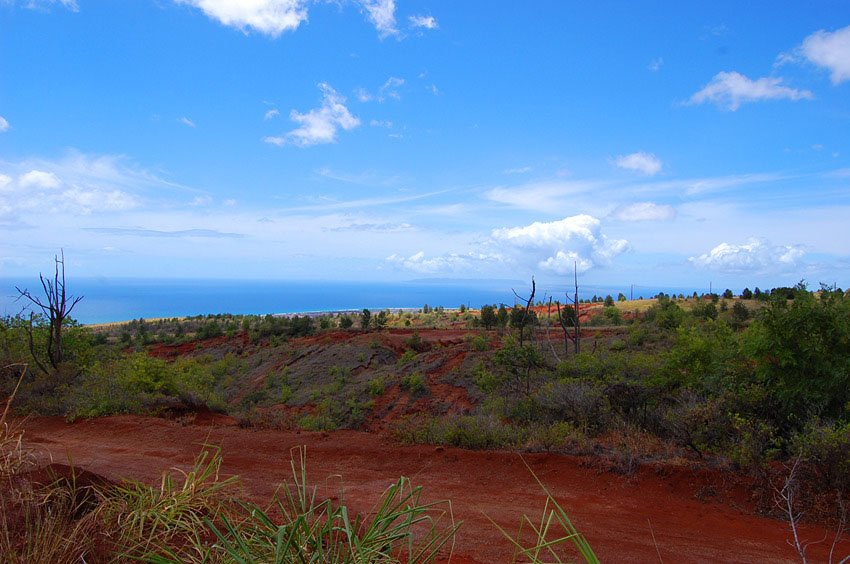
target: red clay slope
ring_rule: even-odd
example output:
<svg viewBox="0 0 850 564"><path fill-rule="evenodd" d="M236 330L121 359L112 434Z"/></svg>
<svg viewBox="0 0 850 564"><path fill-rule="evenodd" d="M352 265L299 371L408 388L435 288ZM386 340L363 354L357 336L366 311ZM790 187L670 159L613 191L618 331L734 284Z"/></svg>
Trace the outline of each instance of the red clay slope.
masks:
<svg viewBox="0 0 850 564"><path fill-rule="evenodd" d="M231 425L213 426L185 425L161 419L121 416L67 424L56 418L36 418L25 422L26 440L57 462L72 461L74 465L113 479L128 477L156 483L163 469L190 464L204 442L222 446L225 472L240 475L247 495L265 504L279 483L288 478L290 448L307 444L311 481L321 486L330 475L341 475L347 501L356 511L368 511L388 485L404 474L423 487L428 499L451 499L456 518L466 521L458 537L453 562L482 564L510 561L510 548L486 516L513 531L524 514L539 516L545 498L517 454L502 452L476 452L421 446L400 446L379 435L358 432L304 433L241 429ZM525 457L538 476L554 493L604 562L657 562L659 554L665 562L793 562L795 554L785 541L790 537L786 525L719 502L697 500L693 493L708 486L722 490L746 505L746 499L721 483L711 484L712 478L683 471L660 475L648 469L630 478L585 467L578 458L540 454ZM810 548L812 561L825 560L826 544ZM812 527L803 531L807 539L821 539L826 531Z"/></svg>

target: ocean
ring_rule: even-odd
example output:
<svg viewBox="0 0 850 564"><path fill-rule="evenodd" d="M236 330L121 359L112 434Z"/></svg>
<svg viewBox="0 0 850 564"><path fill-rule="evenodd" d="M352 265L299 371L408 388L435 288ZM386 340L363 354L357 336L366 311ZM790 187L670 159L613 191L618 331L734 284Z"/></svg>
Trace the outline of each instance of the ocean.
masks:
<svg viewBox="0 0 850 564"><path fill-rule="evenodd" d="M67 281L68 296L85 296L72 313L73 318L83 324L93 324L145 318L177 317L220 313L243 314L266 314L396 308L420 308L424 305L457 308L462 304L476 309L484 304L512 304L516 301L512 289L525 296L530 291L530 282L503 280L423 280L403 282L280 281L246 280L167 280L112 278L81 278ZM16 286L28 289L35 294L41 291L39 279L20 279L0 278L0 316L20 314L26 303L17 299ZM620 292L629 297L631 288L627 285L621 287L609 286L580 287L580 299L590 298L594 294L603 296L609 293L615 297ZM660 292L688 292L682 289L641 287L634 290L634 297L650 297ZM536 300L553 293L539 284ZM565 287L558 286L557 295L562 297Z"/></svg>

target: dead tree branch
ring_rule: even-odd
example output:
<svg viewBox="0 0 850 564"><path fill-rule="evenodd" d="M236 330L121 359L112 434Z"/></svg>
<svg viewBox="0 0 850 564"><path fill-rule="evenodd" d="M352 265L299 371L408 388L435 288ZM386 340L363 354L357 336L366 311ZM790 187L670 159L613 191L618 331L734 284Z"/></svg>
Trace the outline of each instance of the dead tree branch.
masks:
<svg viewBox="0 0 850 564"><path fill-rule="evenodd" d="M60 256L54 256L54 274L52 278L39 274L44 297L32 294L28 289L15 288L19 294L18 299L25 299L41 309L48 321L49 335L47 343L47 359L55 372L64 359L64 353L62 343L62 334L63 326L76 305L82 300L84 296L68 297L66 293L64 251L60 251ZM33 336L33 314L31 314L28 328L29 334L30 351L38 367L45 373L49 372L35 354Z"/></svg>

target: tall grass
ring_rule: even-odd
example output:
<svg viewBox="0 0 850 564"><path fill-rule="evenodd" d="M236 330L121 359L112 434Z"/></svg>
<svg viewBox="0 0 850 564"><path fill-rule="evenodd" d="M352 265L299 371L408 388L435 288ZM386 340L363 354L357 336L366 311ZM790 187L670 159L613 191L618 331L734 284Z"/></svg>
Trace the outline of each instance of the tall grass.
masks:
<svg viewBox="0 0 850 564"><path fill-rule="evenodd" d="M320 499L316 486L310 486L307 478L306 447L293 448L290 463L293 481L283 485L270 509L265 510L250 502L238 501L239 512L220 515L219 522L208 516L203 518L205 526L215 535L215 544L205 543L199 535L192 551L167 550L151 561L159 563L186 562L189 555L194 562L225 561L243 564L264 563L431 563L447 548L450 553L455 535L461 524L453 520L450 502L423 502L421 487L413 487L408 478L402 477L385 491L378 503L368 515L352 514L347 505L335 503L333 498Z"/></svg>
<svg viewBox="0 0 850 564"><path fill-rule="evenodd" d="M584 535L576 529L565 511L545 485L537 476L525 460L521 458L526 467L546 496L544 507L539 520L533 521L528 515L523 515L517 532L514 536L490 518L490 520L512 544L514 551L511 563L528 562L534 564L571 562L572 558L565 555L570 544L585 563L598 564L599 560Z"/></svg>

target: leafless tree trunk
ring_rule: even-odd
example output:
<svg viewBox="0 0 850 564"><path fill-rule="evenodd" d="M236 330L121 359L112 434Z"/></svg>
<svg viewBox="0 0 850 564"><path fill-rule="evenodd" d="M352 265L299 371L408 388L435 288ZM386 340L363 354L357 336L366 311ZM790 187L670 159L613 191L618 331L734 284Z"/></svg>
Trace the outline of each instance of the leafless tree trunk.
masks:
<svg viewBox="0 0 850 564"><path fill-rule="evenodd" d="M562 328L564 335L565 354L569 354L569 340L574 343L575 354L579 354L580 350L580 340L581 336L580 327L580 314L578 293L577 272L577 263L574 262L574 271L575 293L572 301L568 294L566 296L567 308L571 300L574 313L574 317L566 317L566 311L562 314L560 306L560 302L556 302L559 322ZM574 329L573 334L570 335L568 329L571 325Z"/></svg>
<svg viewBox="0 0 850 564"><path fill-rule="evenodd" d="M524 341L524 330L527 323L528 322L529 310L533 302L536 291L536 284L534 279L532 276L532 288L531 293L527 300L523 298L514 290L513 292L516 298L523 301L526 301L522 320L520 326L519 345L522 346Z"/></svg>
<svg viewBox="0 0 850 564"><path fill-rule="evenodd" d="M40 273L40 279L45 297L34 296L29 290L15 287L19 294L19 299L24 298L41 309L49 323L49 334L47 346L47 358L53 370L57 370L63 360L64 356L62 341L62 332L64 324L77 304L84 296L68 297L66 293L64 251L60 251L60 255L54 257L55 266L53 278L46 278ZM50 372L37 357L33 337L33 322L34 314L30 314L29 341L31 355L41 370L46 373Z"/></svg>

